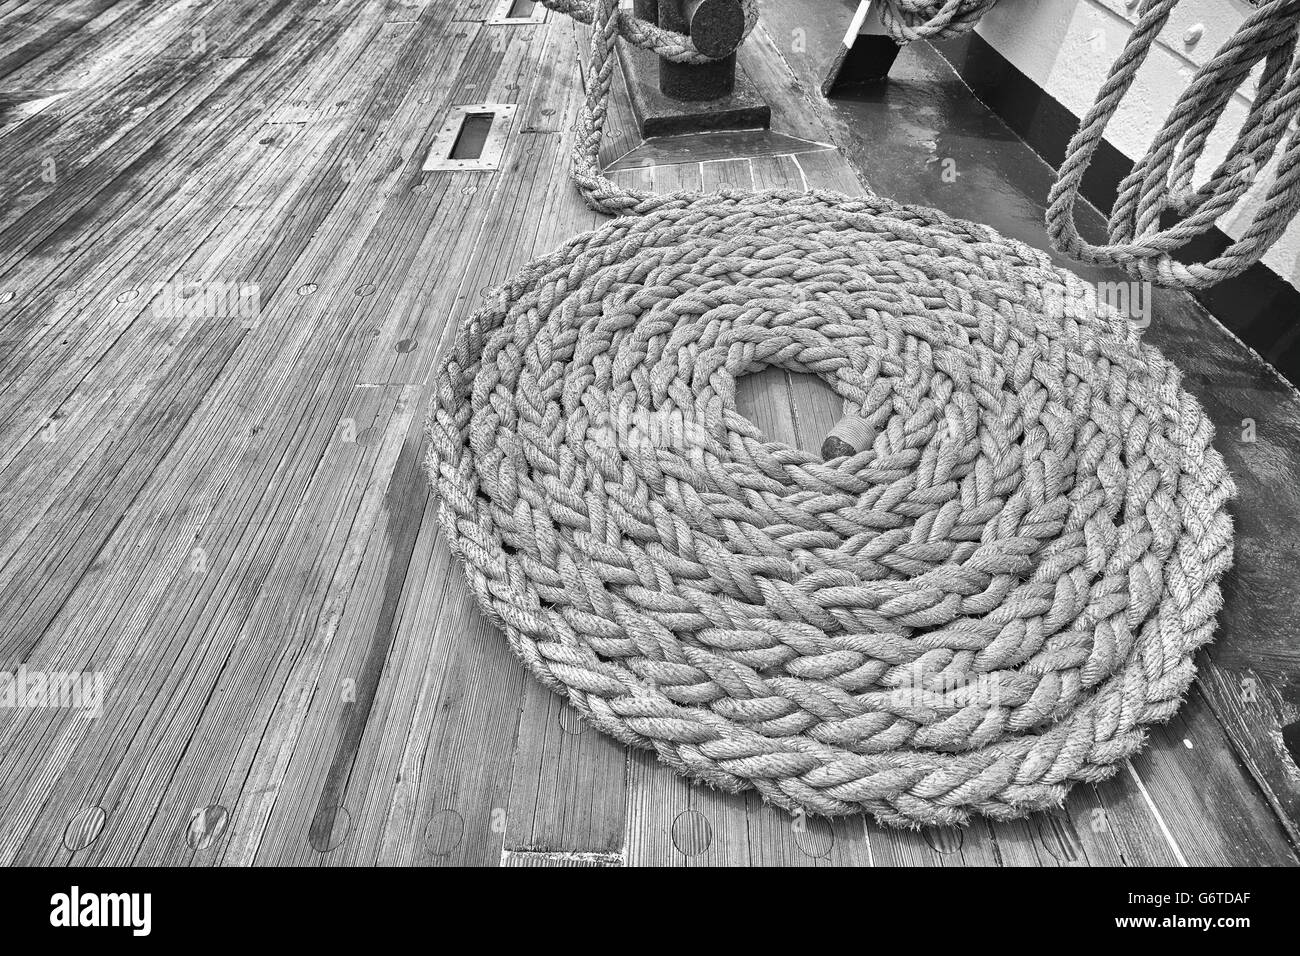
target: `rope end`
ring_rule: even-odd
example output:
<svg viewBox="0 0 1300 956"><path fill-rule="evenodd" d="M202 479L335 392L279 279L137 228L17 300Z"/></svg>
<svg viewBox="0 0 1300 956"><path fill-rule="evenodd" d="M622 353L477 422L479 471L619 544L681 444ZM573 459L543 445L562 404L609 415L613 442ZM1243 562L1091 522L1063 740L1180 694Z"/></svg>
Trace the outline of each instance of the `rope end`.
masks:
<svg viewBox="0 0 1300 956"><path fill-rule="evenodd" d="M846 415L833 427L824 440L821 449L822 458L827 461L837 458L853 456L861 452L871 444L875 437L875 430L868 421L855 415Z"/></svg>

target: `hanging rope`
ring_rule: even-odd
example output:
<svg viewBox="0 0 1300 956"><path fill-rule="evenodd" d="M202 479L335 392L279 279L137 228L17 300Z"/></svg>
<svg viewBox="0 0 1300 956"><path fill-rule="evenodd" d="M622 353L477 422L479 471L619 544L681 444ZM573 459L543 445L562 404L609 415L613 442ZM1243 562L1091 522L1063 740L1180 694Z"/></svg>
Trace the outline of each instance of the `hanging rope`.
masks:
<svg viewBox="0 0 1300 956"><path fill-rule="evenodd" d="M1295 56L1300 28L1300 0L1272 0L1252 12L1213 58L1198 69L1146 152L1122 183L1109 219L1107 244L1093 245L1080 238L1073 214L1082 181L1106 128L1179 0L1145 0L1136 27L1068 147L1049 200L1047 229L1055 249L1088 263L1118 266L1134 277L1177 288L1203 288L1241 273L1260 260L1300 210L1300 133L1290 129L1300 107L1300 62ZM1215 258L1205 263L1182 264L1173 257L1235 207L1278 151L1277 173L1241 237ZM1253 103L1227 155L1200 188L1192 186L1193 173L1213 131L1239 87L1259 63L1264 64ZM1161 218L1167 212L1181 217L1177 223L1162 229Z"/></svg>
<svg viewBox="0 0 1300 956"><path fill-rule="evenodd" d="M985 14L996 4L997 0L881 0L880 20L895 41L901 45L919 40L943 40L955 38L971 31Z"/></svg>
<svg viewBox="0 0 1300 956"><path fill-rule="evenodd" d="M1211 441L1212 427L1170 363L1139 339L1133 325L1036 249L934 210L816 190L649 194L620 189L594 167L610 84L611 48L623 28L612 0L598 0L575 179L594 208L629 213L522 267L459 330L437 378L427 432L441 527L479 602L532 673L602 732L655 753L678 772L733 792L751 788L790 812L869 813L893 825L964 823L975 812L1003 819L1059 804L1074 781L1101 781L1143 745L1146 725L1172 716L1194 675L1193 652L1212 638L1221 575L1231 560L1230 479ZM736 379L769 365L819 376L838 392L868 447L830 461L766 438L736 410Z"/></svg>

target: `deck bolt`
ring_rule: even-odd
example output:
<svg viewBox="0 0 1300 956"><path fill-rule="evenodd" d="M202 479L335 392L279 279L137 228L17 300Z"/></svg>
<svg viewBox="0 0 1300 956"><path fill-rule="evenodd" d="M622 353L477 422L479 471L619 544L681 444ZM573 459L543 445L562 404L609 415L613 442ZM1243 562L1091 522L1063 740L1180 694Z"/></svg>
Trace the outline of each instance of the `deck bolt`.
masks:
<svg viewBox="0 0 1300 956"><path fill-rule="evenodd" d="M63 843L66 849L73 852L84 849L94 843L101 833L106 819L106 813L100 806L90 806L84 808L72 817L65 828Z"/></svg>
<svg viewBox="0 0 1300 956"><path fill-rule="evenodd" d="M450 809L443 809L434 814L430 819L426 829L426 846L432 855L442 857L451 855L462 843L465 829L464 820L457 811Z"/></svg>
<svg viewBox="0 0 1300 956"><path fill-rule="evenodd" d="M191 818L186 837L188 845L195 850L207 849L222 836L229 822L229 812L222 806L214 804L195 810Z"/></svg>
<svg viewBox="0 0 1300 956"><path fill-rule="evenodd" d="M942 854L952 854L960 851L964 842L964 830L959 827L949 826L941 827L932 826L923 828L922 832L923 838L934 852Z"/></svg>
<svg viewBox="0 0 1300 956"><path fill-rule="evenodd" d="M319 853L328 853L340 846L346 839L350 831L351 823L350 812L343 806L339 804L321 809L313 819L309 829L308 838L309 845Z"/></svg>
<svg viewBox="0 0 1300 956"><path fill-rule="evenodd" d="M671 838L674 845L682 854L688 857L697 856L706 852L711 845L712 837L712 828L707 818L697 810L687 810L678 814L671 825Z"/></svg>

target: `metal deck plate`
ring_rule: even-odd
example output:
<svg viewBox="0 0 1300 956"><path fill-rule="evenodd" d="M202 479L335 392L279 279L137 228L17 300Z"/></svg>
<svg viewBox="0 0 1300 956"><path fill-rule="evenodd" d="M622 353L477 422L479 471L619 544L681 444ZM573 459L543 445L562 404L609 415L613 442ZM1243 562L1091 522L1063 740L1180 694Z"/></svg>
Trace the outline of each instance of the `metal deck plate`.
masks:
<svg viewBox="0 0 1300 956"><path fill-rule="evenodd" d="M527 17L511 17L510 13L514 0L499 0L488 21L488 25L496 26L503 25L523 25L540 23L545 21L548 9L539 2L535 3L532 13Z"/></svg>
<svg viewBox="0 0 1300 956"><path fill-rule="evenodd" d="M446 122L436 135L423 167L423 171L491 171L499 168L505 144L517 106L513 104L471 104L454 107L448 116ZM466 118L471 115L492 115L492 122L479 156L474 159L452 159L451 154Z"/></svg>

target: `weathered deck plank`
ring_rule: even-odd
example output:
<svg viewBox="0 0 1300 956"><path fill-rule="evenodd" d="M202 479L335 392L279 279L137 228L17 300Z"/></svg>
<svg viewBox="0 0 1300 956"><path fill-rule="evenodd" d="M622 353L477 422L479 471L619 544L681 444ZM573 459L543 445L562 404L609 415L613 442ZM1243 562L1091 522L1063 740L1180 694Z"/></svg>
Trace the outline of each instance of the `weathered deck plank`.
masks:
<svg viewBox="0 0 1300 956"><path fill-rule="evenodd" d="M481 615L441 537L421 466L427 385L451 333L522 262L605 220L584 208L566 179L588 31L552 13L545 24L495 29L485 22L494 0L449 5L416 0L187 5L46 1L0 7L0 96L61 89L44 108L0 128L0 483L0 665L105 671L110 695L99 720L51 710L0 714L0 860L38 863L619 865L1101 865L1296 863L1276 811L1294 815L1279 728L1297 713L1283 679L1295 661L1286 601L1252 602L1249 588L1281 586L1286 558L1269 549L1296 522L1296 508L1260 516L1300 417L1294 408L1259 423L1264 440L1227 450L1252 497L1239 539L1247 574L1229 589L1221 638L1184 710L1119 777L1074 791L1062 810L1012 824L900 833L861 820L795 820L757 798L708 791L585 727L570 707L523 673L498 629ZM651 190L784 187L863 191L851 164L864 136L820 102L807 73L815 59L790 10L769 4L741 59L773 103L775 136L720 138L690 159L670 143L641 147L619 78L603 158L673 162L615 172L614 179ZM739 384L737 406L772 438L815 451L840 408L829 389L807 376L769 368ZM1291 401L1253 366L1194 355L1188 336L1204 316L1163 297L1170 325L1152 332L1188 360L1189 379L1224 423ZM519 104L501 171L423 174L424 152L450 106L484 100ZM256 321L157 315L151 306L153 282L245 280L262 290ZM903 164L881 169L884 188L975 216L988 201ZM993 177L971 145L955 144L962 166ZM1233 372L1237 386L1213 389L1215 360ZM56 156L56 182L39 177L41 157Z"/></svg>

